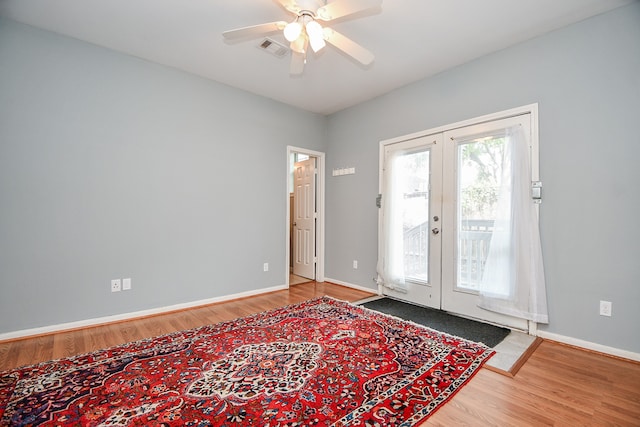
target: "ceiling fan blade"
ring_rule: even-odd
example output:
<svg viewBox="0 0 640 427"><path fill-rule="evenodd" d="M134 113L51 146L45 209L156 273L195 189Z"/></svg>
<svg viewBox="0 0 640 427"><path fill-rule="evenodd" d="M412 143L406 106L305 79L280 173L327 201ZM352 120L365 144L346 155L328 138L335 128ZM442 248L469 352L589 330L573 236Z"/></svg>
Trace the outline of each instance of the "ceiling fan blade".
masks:
<svg viewBox="0 0 640 427"><path fill-rule="evenodd" d="M263 35L283 30L287 23L283 21L277 21L263 24L240 28L223 32L223 37L228 40L235 40L244 39L257 38Z"/></svg>
<svg viewBox="0 0 640 427"><path fill-rule="evenodd" d="M382 3L382 0L336 0L320 8L316 12L316 17L324 21L328 21L354 14L365 10L380 7Z"/></svg>
<svg viewBox="0 0 640 427"><path fill-rule="evenodd" d="M346 54L350 56L365 66L370 65L373 61L375 57L371 52L340 33L330 28L324 28L324 37L326 41Z"/></svg>
<svg viewBox="0 0 640 427"><path fill-rule="evenodd" d="M298 5L296 1L297 0L274 0L278 3L284 8L290 12L297 15L301 9Z"/></svg>
<svg viewBox="0 0 640 427"><path fill-rule="evenodd" d="M305 62L305 54L296 52L295 51L291 51L290 75L299 75L303 73Z"/></svg>

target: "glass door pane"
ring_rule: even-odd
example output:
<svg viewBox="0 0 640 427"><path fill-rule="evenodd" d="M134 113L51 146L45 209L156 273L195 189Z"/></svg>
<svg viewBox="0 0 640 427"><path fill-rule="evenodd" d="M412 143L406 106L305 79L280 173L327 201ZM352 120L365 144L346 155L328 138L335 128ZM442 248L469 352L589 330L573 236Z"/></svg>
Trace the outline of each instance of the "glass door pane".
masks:
<svg viewBox="0 0 640 427"><path fill-rule="evenodd" d="M503 202L499 197L503 180L511 178L513 171L503 160L505 150L508 146L505 136L506 130L515 126L521 126L524 133L531 136L533 119L529 112L502 119L483 121L477 124L457 128L444 132L443 171L442 260L442 309L451 312L525 331L528 325L526 320L487 310L478 307L478 290L482 281L495 225L502 216L497 213ZM530 136L529 141L535 140Z"/></svg>
<svg viewBox="0 0 640 427"><path fill-rule="evenodd" d="M457 226L458 234L456 256L457 277L456 286L458 290L474 292L478 290L487 256L495 219L498 200L499 191L503 177L503 156L505 145L504 137L500 135L481 138L458 144L457 149L458 170L457 183Z"/></svg>
<svg viewBox="0 0 640 427"><path fill-rule="evenodd" d="M400 173L402 177L399 183L402 194L402 202L401 211L403 225L404 269L406 280L418 283L429 283L429 277L429 208L430 150L425 150L402 155L398 160Z"/></svg>

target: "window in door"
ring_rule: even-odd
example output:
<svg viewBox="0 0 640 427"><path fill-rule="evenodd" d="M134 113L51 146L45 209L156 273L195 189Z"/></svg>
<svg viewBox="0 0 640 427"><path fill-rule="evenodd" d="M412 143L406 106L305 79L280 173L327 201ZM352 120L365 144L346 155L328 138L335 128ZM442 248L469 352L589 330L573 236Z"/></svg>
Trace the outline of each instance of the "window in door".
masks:
<svg viewBox="0 0 640 427"><path fill-rule="evenodd" d="M499 134L480 138L466 142L457 145L457 178L456 182L457 218L456 230L458 229L456 267L457 276L456 285L456 290L477 292L482 279L496 216L499 193L502 184L501 180L504 175L504 158L505 138Z"/></svg>
<svg viewBox="0 0 640 427"><path fill-rule="evenodd" d="M401 196L402 235L404 251L403 258L405 280L422 283L427 283L429 279L428 259L429 251L429 177L430 151L422 149L416 152L408 153L398 158L398 166L402 177L399 181Z"/></svg>

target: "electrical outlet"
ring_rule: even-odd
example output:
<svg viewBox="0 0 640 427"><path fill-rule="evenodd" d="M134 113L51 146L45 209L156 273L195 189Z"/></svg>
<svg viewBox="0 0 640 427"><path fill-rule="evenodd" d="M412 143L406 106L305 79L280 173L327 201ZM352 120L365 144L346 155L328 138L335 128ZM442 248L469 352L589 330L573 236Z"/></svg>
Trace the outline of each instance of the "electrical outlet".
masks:
<svg viewBox="0 0 640 427"><path fill-rule="evenodd" d="M357 260L353 260L353 269L357 269L358 267L358 262Z"/></svg>
<svg viewBox="0 0 640 427"><path fill-rule="evenodd" d="M601 299L600 304L600 309L599 314L602 316L608 316L608 317L612 316L612 303L608 301L602 301Z"/></svg>
<svg viewBox="0 0 640 427"><path fill-rule="evenodd" d="M269 270L269 265L268 263L264 263L263 266L263 270L264 272L268 272Z"/></svg>
<svg viewBox="0 0 640 427"><path fill-rule="evenodd" d="M122 290L131 290L132 286L132 282L131 278L125 278L123 279L122 280Z"/></svg>
<svg viewBox="0 0 640 427"><path fill-rule="evenodd" d="M117 292L121 291L121 280L119 279L114 279L112 280L111 281L111 292Z"/></svg>

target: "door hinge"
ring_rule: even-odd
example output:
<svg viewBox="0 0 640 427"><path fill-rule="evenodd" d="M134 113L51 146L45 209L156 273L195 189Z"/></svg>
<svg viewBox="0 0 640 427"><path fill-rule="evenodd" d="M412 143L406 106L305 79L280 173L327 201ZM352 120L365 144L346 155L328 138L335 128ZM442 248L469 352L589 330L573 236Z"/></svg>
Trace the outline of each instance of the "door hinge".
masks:
<svg viewBox="0 0 640 427"><path fill-rule="evenodd" d="M379 208L381 208L382 194L378 194L376 198L376 206Z"/></svg>

